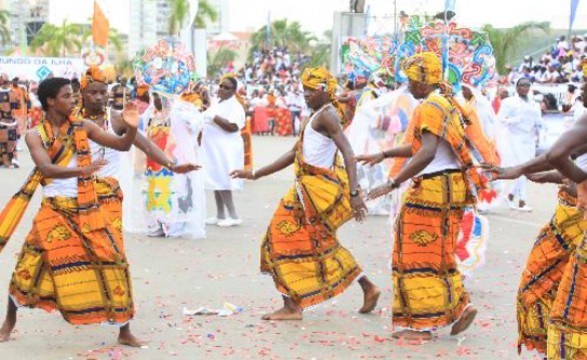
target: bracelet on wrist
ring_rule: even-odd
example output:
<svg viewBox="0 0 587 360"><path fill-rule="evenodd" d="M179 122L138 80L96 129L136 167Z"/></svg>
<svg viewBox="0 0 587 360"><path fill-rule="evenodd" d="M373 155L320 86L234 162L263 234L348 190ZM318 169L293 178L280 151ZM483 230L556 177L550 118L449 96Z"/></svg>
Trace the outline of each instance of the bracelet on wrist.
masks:
<svg viewBox="0 0 587 360"><path fill-rule="evenodd" d="M177 160L173 160L172 162L171 160L164 165L167 169L173 172L175 167L177 164Z"/></svg>
<svg viewBox="0 0 587 360"><path fill-rule="evenodd" d="M359 196L360 192L360 189L354 189L356 190L351 190L350 193L350 197L355 197Z"/></svg>
<svg viewBox="0 0 587 360"><path fill-rule="evenodd" d="M256 171L254 168L252 171L252 178L255 179L256 179Z"/></svg>
<svg viewBox="0 0 587 360"><path fill-rule="evenodd" d="M392 188L390 189L395 189L399 187L400 183L399 185L395 180L396 179L391 178L387 181L387 185Z"/></svg>

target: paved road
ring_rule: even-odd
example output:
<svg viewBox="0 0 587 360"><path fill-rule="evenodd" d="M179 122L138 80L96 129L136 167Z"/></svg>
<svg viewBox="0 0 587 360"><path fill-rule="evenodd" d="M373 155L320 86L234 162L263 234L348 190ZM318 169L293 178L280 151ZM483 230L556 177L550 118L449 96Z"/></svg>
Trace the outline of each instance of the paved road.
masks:
<svg viewBox="0 0 587 360"><path fill-rule="evenodd" d="M366 272L385 292L375 314L365 316L357 314L362 298L358 284L331 302L305 314L305 320L300 322L274 323L259 320L262 314L278 307L281 303L270 278L258 274L259 242L279 198L292 182L291 168L269 178L246 185L246 191L237 195L236 202L244 223L241 227L228 229L210 228L207 240L157 239L127 236L126 246L131 265L138 313L131 326L141 338L150 342L147 349L119 348L114 341L118 330L105 326L71 327L56 314L47 314L39 310L21 310L14 341L0 345L1 359L317 359L520 359L516 353L515 295L522 267L537 231L549 218L555 203L556 188L549 186L531 186L530 203L535 209L532 213L522 214L503 208L490 215L491 239L487 254L487 263L467 285L480 312L472 329L462 338L451 338L446 330L428 344L414 347L392 341L390 337L390 304L392 297L389 264L391 245L387 219L373 216L364 224L349 223L338 233L342 243L354 253ZM36 198L11 242L0 256L0 298L4 298L18 250L28 230L38 202ZM255 161L260 165L265 164L293 145L292 138L255 137ZM4 204L23 182L31 167L27 153L22 152L23 168L16 171L0 169L0 204ZM181 308L220 307L225 301L245 307L244 313L231 317L185 317ZM210 200L207 209L214 210Z"/></svg>

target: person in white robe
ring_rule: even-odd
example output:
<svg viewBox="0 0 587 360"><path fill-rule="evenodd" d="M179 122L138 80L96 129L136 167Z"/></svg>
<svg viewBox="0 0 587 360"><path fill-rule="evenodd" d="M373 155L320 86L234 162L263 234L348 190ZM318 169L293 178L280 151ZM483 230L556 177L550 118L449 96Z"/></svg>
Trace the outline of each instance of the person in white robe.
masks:
<svg viewBox="0 0 587 360"><path fill-rule="evenodd" d="M206 189L214 191L217 212L216 216L206 220L206 224L227 227L239 225L243 222L237 214L233 200L232 191L242 190L243 183L241 179L231 179L230 172L244 168L244 144L240 131L245 125L245 108L237 98L236 91L238 83L234 77L224 77L220 83L218 90L219 102L211 106L204 114L204 126L202 138L202 163L206 176Z"/></svg>
<svg viewBox="0 0 587 360"><path fill-rule="evenodd" d="M498 121L502 125L500 133L497 137L497 147L502 159L502 166L508 167L515 166L528 161L536 156L536 146L537 130L542 124L541 112L539 104L534 102L530 93L531 82L525 78L520 78L516 84L516 95L503 100L498 115ZM506 192L506 201L511 209L523 211L531 211L532 209L527 204L527 178L523 176L513 182ZM517 205L513 200L518 199Z"/></svg>

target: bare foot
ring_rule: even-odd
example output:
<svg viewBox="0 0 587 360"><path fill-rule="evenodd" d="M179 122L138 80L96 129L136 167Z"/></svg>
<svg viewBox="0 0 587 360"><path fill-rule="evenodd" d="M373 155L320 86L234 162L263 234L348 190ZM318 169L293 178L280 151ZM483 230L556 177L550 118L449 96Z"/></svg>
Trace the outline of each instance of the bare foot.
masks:
<svg viewBox="0 0 587 360"><path fill-rule="evenodd" d="M468 306L464 311L460 318L452 327L450 335L454 336L467 330L472 323L478 311L472 306Z"/></svg>
<svg viewBox="0 0 587 360"><path fill-rule="evenodd" d="M118 344L131 347L140 347L146 345L146 344L138 339L129 331L130 332L121 332L118 338Z"/></svg>
<svg viewBox="0 0 587 360"><path fill-rule="evenodd" d="M359 308L359 313L366 314L372 312L375 308L377 304L379 298L381 294L381 292L376 286L372 286L369 290L364 292L364 303L360 310Z"/></svg>
<svg viewBox="0 0 587 360"><path fill-rule="evenodd" d="M0 343L6 342L10 340L10 337L15 326L16 322L17 321L11 321L7 319L8 320L5 320L1 328L0 329Z"/></svg>
<svg viewBox="0 0 587 360"><path fill-rule="evenodd" d="M292 309L284 307L272 313L264 315L262 318L264 320L302 320L303 316L301 310Z"/></svg>
<svg viewBox="0 0 587 360"><path fill-rule="evenodd" d="M421 342L428 341L432 339L432 335L431 332L427 331L422 332L411 330L404 330L402 331L396 332L392 334L392 337L396 339L400 339L417 342Z"/></svg>

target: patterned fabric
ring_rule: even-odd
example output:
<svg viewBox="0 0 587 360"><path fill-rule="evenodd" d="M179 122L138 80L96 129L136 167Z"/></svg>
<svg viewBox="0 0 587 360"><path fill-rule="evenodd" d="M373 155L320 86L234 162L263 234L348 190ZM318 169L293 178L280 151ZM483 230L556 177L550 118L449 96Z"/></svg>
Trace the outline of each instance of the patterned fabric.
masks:
<svg viewBox="0 0 587 360"><path fill-rule="evenodd" d="M156 217L157 214L167 214L171 213L173 204L172 200L173 192L171 188L171 183L173 179L174 173L150 158L146 159L146 169L145 174L147 181L146 205L147 213ZM148 127L147 136L160 150L167 151L170 144L169 138L170 128L168 120L164 119L159 123L152 122Z"/></svg>
<svg viewBox="0 0 587 360"><path fill-rule="evenodd" d="M528 350L536 350L542 354L546 354L547 340L547 327L549 323L549 314L565 268L571 255L587 230L587 221L582 220L583 212L575 207L576 199L560 190L558 205L552 218L541 230L531 251L523 272L517 299L517 313L519 334L518 345L518 352L521 352L523 344Z"/></svg>
<svg viewBox="0 0 587 360"><path fill-rule="evenodd" d="M415 109L413 118L414 126L414 135L412 143L412 153L416 153L421 147L421 139L423 132L427 131L445 140L450 144L463 168L468 176L468 181L472 183L477 191L483 189L486 185L474 165L471 144L466 136L465 127L465 119L458 104L452 97L439 94L432 94L419 106Z"/></svg>
<svg viewBox="0 0 587 360"><path fill-rule="evenodd" d="M252 129L251 118L248 116L246 121L245 126L241 131L241 135L243 140L245 152L244 150L244 169L248 171L253 169L253 158L252 135Z"/></svg>
<svg viewBox="0 0 587 360"><path fill-rule="evenodd" d="M14 116L13 111L19 108L19 102L16 93L10 89L5 90L0 88L0 115L0 157L8 156L8 160L10 161L15 151L18 138L18 124L17 120Z"/></svg>
<svg viewBox="0 0 587 360"><path fill-rule="evenodd" d="M66 321L74 325L101 323L107 323L123 325L134 317L134 308L128 262L125 257L122 230L122 195L115 179L100 179L96 185L97 194L104 209L104 217L108 224L105 228L87 233L83 232L80 227L79 205L75 198L44 198L40 210L33 221L33 227L26 239L13 274L9 293L19 306L38 308L48 311L58 310Z"/></svg>
<svg viewBox="0 0 587 360"><path fill-rule="evenodd" d="M21 220L35 191L40 183L48 183L50 179L44 179L38 170L35 168L23 186L11 199L0 214L0 251L3 249ZM47 123L37 127L53 163L62 166L67 166L74 154L73 147L65 145L61 139L57 139L50 144L48 140L47 132L51 126ZM69 131L66 136L70 137L73 129L69 126Z"/></svg>
<svg viewBox="0 0 587 360"><path fill-rule="evenodd" d="M428 84L438 84L442 79L442 63L435 53L431 52L423 52L414 55L404 60L401 65L403 71L409 79L418 82Z"/></svg>
<svg viewBox="0 0 587 360"><path fill-rule="evenodd" d="M274 111L276 122L275 128L275 132L280 136L289 136L293 134L293 128L292 117L291 113L288 109L280 108L275 108Z"/></svg>
<svg viewBox="0 0 587 360"><path fill-rule="evenodd" d="M551 321L548 327L547 349L548 359L559 360L568 360L587 359L587 283L584 279L587 279L587 231L573 253L564 269L560 283L550 314Z"/></svg>
<svg viewBox="0 0 587 360"><path fill-rule="evenodd" d="M290 298L302 309L319 304L343 292L361 274L361 269L349 251L340 245L336 237L336 230L353 216L350 206L348 177L339 157L333 170L313 167L304 161L302 153L302 139L298 144L295 163L296 183L282 199L272 219L261 247L261 271L271 274L278 291Z"/></svg>
<svg viewBox="0 0 587 360"><path fill-rule="evenodd" d="M406 193L404 202L397 220L392 263L392 275L395 292L394 297L392 322L394 326L404 327L419 330L430 330L451 324L459 318L469 302L469 296L464 288L461 275L457 267L455 253L460 226L465 207L472 203L472 196L466 184L466 177L461 171L454 171L445 173L415 178Z"/></svg>
<svg viewBox="0 0 587 360"><path fill-rule="evenodd" d="M329 96L329 100L336 109L343 126L344 127L349 126L346 122L345 111L344 106L339 102L336 94L338 87L338 83L336 79L327 69L322 67L318 68L306 68L301 76L301 81L304 87L314 90L326 92Z"/></svg>

